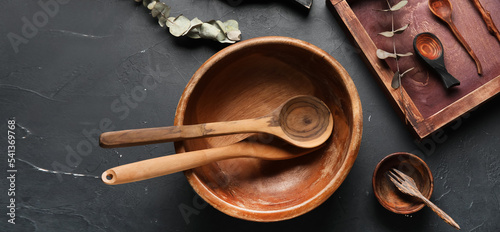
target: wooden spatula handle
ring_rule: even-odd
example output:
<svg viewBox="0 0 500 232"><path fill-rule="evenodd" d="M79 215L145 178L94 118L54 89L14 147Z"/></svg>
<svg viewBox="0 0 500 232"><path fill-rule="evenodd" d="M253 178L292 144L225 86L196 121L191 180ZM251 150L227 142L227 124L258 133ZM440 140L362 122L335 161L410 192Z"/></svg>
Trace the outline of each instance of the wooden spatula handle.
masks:
<svg viewBox="0 0 500 232"><path fill-rule="evenodd" d="M143 145L164 142L171 142L175 141L180 140L186 135L193 136L202 136L204 131L204 125L200 125L182 126L160 127L156 128L150 128L127 130L107 132L103 133L100 137L100 146L107 148L120 147L124 147L138 145Z"/></svg>
<svg viewBox="0 0 500 232"><path fill-rule="evenodd" d="M151 144L158 143L179 141L187 139L239 133L262 132L270 132L271 129L267 126L268 116L255 119L250 119L235 121L219 122L191 125L176 126L138 129L107 132L100 135L100 146L105 148L122 147Z"/></svg>
<svg viewBox="0 0 500 232"><path fill-rule="evenodd" d="M239 149L238 143L224 147L214 148L165 156L141 161L123 165L106 170L102 175L101 178L103 182L109 185L115 185L145 180L186 170L205 165L218 160L229 158L233 158L242 153Z"/></svg>

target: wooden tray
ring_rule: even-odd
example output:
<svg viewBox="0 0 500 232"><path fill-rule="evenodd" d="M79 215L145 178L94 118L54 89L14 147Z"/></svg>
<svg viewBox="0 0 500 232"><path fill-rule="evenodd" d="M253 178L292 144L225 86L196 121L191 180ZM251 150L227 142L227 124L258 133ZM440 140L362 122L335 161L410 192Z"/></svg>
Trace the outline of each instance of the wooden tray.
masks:
<svg viewBox="0 0 500 232"><path fill-rule="evenodd" d="M396 109L412 128L419 137L423 138L442 127L494 96L500 92L500 43L488 31L479 13L470 1L452 1L453 7L453 19L458 29L475 52L482 64L484 73L480 77L476 72L476 66L465 50L454 37L448 27L430 12L427 0L413 0L400 10L395 13L395 29L410 22L409 28L401 34L397 35L397 41L396 46L398 53L414 52L414 56L401 58L399 64L402 71L410 67L416 67L402 78L402 95L399 89L395 90L391 86L391 81L396 69L394 59L381 60L376 57L377 48L392 52L392 39L378 35L379 32L391 30L391 14L374 10L387 8L386 0L326 0L331 2L332 9L344 24L351 36L356 46L360 48L362 56L373 72ZM438 78L425 65L416 55L413 49L413 38L420 32L432 32L442 41L444 47L445 63L449 72L461 81L460 85L449 90L445 89ZM494 0L481 0L483 5L491 14L495 23L500 27L500 1ZM391 0L392 5L397 2Z"/></svg>

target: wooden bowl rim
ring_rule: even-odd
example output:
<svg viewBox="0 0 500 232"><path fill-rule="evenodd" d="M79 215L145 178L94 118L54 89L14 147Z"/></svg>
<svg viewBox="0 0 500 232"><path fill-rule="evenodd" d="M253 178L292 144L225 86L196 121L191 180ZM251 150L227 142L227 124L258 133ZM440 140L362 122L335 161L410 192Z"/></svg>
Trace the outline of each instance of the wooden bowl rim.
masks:
<svg viewBox="0 0 500 232"><path fill-rule="evenodd" d="M433 176L430 169L426 163L419 157L411 153L405 152L397 152L390 154L385 157L376 165L372 178L372 185L374 193L377 199L382 206L388 210L395 213L400 214L411 214L417 212L422 209L426 205L423 203L419 204L413 207L408 210L397 209L393 207L386 203L385 198L380 195L376 190L376 180L377 174L380 168L385 162L393 157L400 156L402 155L411 157L417 160L424 166L428 176L430 180L430 190L428 196L423 195L428 199L432 196L434 184Z"/></svg>
<svg viewBox="0 0 500 232"><path fill-rule="evenodd" d="M306 213L323 203L340 185L345 179L352 167L357 156L360 147L362 132L362 111L360 98L353 81L345 69L329 54L316 46L301 40L288 37L276 36L266 36L249 39L229 46L216 53L205 62L201 66L194 74L186 86L182 95L179 101L174 120L174 125L182 125L184 118L184 114L191 95L195 87L207 71L218 62L229 54L250 47L262 45L276 44L293 46L307 51L325 60L338 72L338 76L344 84L348 96L352 103L352 112L353 124L351 130L351 139L345 160L339 170L328 184L319 192L311 198L297 205L290 207L277 210L263 211L253 210L228 203L209 190L192 170L187 170L184 173L188 181L195 191L200 196L207 202L220 211L234 217L251 221L270 222L290 219ZM174 143L176 153L182 153L186 151L182 141Z"/></svg>

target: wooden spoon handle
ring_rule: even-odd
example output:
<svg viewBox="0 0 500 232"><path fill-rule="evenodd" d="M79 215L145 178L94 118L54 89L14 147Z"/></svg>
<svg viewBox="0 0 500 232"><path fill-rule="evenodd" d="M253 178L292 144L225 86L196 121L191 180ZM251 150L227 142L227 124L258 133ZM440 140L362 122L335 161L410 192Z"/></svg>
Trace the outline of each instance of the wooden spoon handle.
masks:
<svg viewBox="0 0 500 232"><path fill-rule="evenodd" d="M424 203L428 206L439 216L447 223L458 230L460 230L460 227L451 217L438 207L425 197L423 196L419 197L424 201Z"/></svg>
<svg viewBox="0 0 500 232"><path fill-rule="evenodd" d="M450 88L454 86L460 85L460 81L458 80L448 72L444 66L440 65L435 65L433 66L441 78L446 88Z"/></svg>
<svg viewBox="0 0 500 232"><path fill-rule="evenodd" d="M115 185L139 181L142 180L149 179L190 169L208 164L212 162L224 159L237 157L244 153L239 149L241 149L238 143L223 147L213 148L165 156L141 161L127 164L112 168L105 171L101 176L103 182L109 185Z"/></svg>
<svg viewBox="0 0 500 232"><path fill-rule="evenodd" d="M478 74L481 75L482 75L482 68L481 64L479 60L475 54L472 49L469 45L465 40L452 21L448 21L447 23L455 36L467 51L468 53L474 61L476 65Z"/></svg>
<svg viewBox="0 0 500 232"><path fill-rule="evenodd" d="M105 148L122 147L151 144L157 143L178 141L186 139L206 137L239 133L261 132L265 132L269 133L271 129L266 127L266 122L270 117L260 117L262 118L225 122L218 122L202 124L164 127L139 129L106 132L100 135L100 146Z"/></svg>

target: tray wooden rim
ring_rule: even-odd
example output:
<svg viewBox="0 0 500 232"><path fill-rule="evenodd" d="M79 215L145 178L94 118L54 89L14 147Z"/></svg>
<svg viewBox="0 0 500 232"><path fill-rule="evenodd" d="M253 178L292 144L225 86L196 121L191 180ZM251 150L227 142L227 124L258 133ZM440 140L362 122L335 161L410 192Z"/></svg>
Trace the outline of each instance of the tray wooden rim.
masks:
<svg viewBox="0 0 500 232"><path fill-rule="evenodd" d="M355 14L350 7L346 0L325 0L330 2L332 9L344 24L345 28L349 33L354 43L361 51L361 56L367 64L393 105L395 109L404 120L408 122L414 133L421 139L425 138L437 130L449 124L462 115L472 110L500 92L500 74L488 82L477 88L468 94L430 116L426 118L424 118L406 91L402 87L402 97L399 89L396 90L391 87L391 83L394 73L381 60L376 57L376 53L377 47Z"/></svg>

